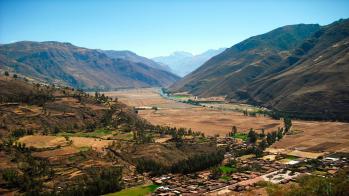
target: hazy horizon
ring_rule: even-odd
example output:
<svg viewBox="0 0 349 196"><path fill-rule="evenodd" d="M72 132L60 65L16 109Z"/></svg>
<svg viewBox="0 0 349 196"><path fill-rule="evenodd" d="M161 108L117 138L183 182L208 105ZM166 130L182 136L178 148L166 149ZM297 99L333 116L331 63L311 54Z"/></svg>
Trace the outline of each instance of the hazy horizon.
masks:
<svg viewBox="0 0 349 196"><path fill-rule="evenodd" d="M130 50L140 55L150 58L169 55L176 51L185 51L196 55L211 49L215 49L229 47L249 37L267 32L282 26L302 23L326 25L342 18L349 18L349 1L335 1L324 0L318 1L257 1L253 0L240 2L222 0L218 1L187 1L181 0L173 2L163 1L85 1L70 1L16 0L10 1L0 0L0 43L9 43L19 41L52 41L69 42L75 45L88 48L108 50Z"/></svg>

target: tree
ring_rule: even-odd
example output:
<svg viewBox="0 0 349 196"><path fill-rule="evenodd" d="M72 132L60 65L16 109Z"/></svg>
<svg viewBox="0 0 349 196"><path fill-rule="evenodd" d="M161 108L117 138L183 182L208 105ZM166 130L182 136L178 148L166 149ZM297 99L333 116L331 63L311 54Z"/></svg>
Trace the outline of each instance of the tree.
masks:
<svg viewBox="0 0 349 196"><path fill-rule="evenodd" d="M254 153L257 158L262 157L263 153L263 149L257 148L255 148L254 151Z"/></svg>
<svg viewBox="0 0 349 196"><path fill-rule="evenodd" d="M235 138L237 132L237 128L238 127L234 126L232 128L232 137Z"/></svg>
<svg viewBox="0 0 349 196"><path fill-rule="evenodd" d="M273 143L275 143L277 140L277 131L273 131L272 134Z"/></svg>
<svg viewBox="0 0 349 196"><path fill-rule="evenodd" d="M290 132L290 130L292 126L292 122L290 118L286 117L284 119L284 124L285 132L286 134L289 130Z"/></svg>
<svg viewBox="0 0 349 196"><path fill-rule="evenodd" d="M260 138L264 138L266 135L265 136L265 131L263 127L261 131L263 131L259 134Z"/></svg>
<svg viewBox="0 0 349 196"><path fill-rule="evenodd" d="M19 177L18 176L18 172L16 170L10 169L5 169L2 173L2 178L7 182L10 187L14 187L18 186L19 182L18 181Z"/></svg>
<svg viewBox="0 0 349 196"><path fill-rule="evenodd" d="M222 173L220 169L218 168L220 167L213 167L211 170L210 178L215 179L217 179L221 177Z"/></svg>
<svg viewBox="0 0 349 196"><path fill-rule="evenodd" d="M264 150L267 146L268 148L268 144L266 140L264 138L259 144L258 146L259 148Z"/></svg>
<svg viewBox="0 0 349 196"><path fill-rule="evenodd" d="M248 139L250 143L256 143L257 139L257 135L255 131L251 128L248 134Z"/></svg>
<svg viewBox="0 0 349 196"><path fill-rule="evenodd" d="M9 72L7 71L5 71L4 75L7 76L9 76Z"/></svg>
<svg viewBox="0 0 349 196"><path fill-rule="evenodd" d="M59 133L60 131L60 129L56 126L55 125L53 132L55 134Z"/></svg>
<svg viewBox="0 0 349 196"><path fill-rule="evenodd" d="M15 75L14 73L13 78L17 79L18 77L16 73Z"/></svg>
<svg viewBox="0 0 349 196"><path fill-rule="evenodd" d="M283 135L283 130L281 129L279 129L277 133L277 136L278 140L282 139Z"/></svg>
<svg viewBox="0 0 349 196"><path fill-rule="evenodd" d="M272 145L274 143L272 134L270 133L268 133L267 136L267 141L268 145Z"/></svg>

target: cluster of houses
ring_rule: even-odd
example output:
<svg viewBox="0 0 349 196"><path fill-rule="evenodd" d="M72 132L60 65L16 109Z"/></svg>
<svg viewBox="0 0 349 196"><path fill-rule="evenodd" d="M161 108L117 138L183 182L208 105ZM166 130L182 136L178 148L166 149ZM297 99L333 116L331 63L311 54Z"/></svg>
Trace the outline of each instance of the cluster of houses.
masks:
<svg viewBox="0 0 349 196"><path fill-rule="evenodd" d="M171 195L172 193L185 195L186 194L203 194L208 193L219 190L224 188L228 188L235 191L239 191L248 190L252 186L255 179L265 174L277 171L286 167L284 165L277 162L272 161L255 159L245 160L237 159L237 166L243 168L248 168L252 165L259 169L252 169L253 171L248 170L226 174L225 178L221 178L215 179L211 177L211 170L202 171L194 174L180 175L182 174L169 174L164 176L152 178L152 181L156 184L161 186L156 190L155 195Z"/></svg>
<svg viewBox="0 0 349 196"><path fill-rule="evenodd" d="M191 195L195 194L200 195L206 194L211 195L217 195L221 192L225 194L228 192L238 192L251 190L255 187L257 182L266 181L277 184L284 184L295 180L298 176L311 174L325 176L335 174L340 168L349 167L349 154L339 153L328 155L317 153L308 153L306 152L302 154L298 151L293 150L289 151L279 151L271 149L267 149L264 156L260 158L248 155L236 158L229 153L226 154L223 164L228 162L234 160L237 170L233 172L226 174L219 178L212 178L212 169L185 175L181 174L168 174L163 176L151 178L154 183L160 186L153 194L156 195ZM222 139L218 144L223 144L234 145L234 149L241 149L246 148L246 144L242 142L238 144L233 142L229 139L226 140Z"/></svg>

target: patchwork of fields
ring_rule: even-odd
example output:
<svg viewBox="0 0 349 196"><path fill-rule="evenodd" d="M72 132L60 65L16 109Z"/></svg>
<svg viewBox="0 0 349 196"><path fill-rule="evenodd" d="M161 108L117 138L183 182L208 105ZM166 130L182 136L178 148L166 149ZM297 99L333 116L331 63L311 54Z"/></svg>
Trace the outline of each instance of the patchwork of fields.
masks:
<svg viewBox="0 0 349 196"><path fill-rule="evenodd" d="M158 110L140 110L139 113L142 117L155 124L190 128L194 130L203 132L207 135L213 135L218 134L222 136L226 135L231 129L233 125L237 127L239 132L246 132L251 128L258 130L265 129L267 132L276 130L284 125L281 120L275 120L268 117L260 116L255 117L245 116L240 112L225 110L215 109L207 107L195 106L166 99L159 95L159 89L151 88L146 89L137 89L109 92L105 92L106 95L113 97L118 97L119 100L129 105L137 107L146 106L155 106L159 108ZM349 123L293 120L293 130L297 130L295 135L288 135L282 140L273 145L274 148L281 148L301 150L315 152L328 151L333 152L338 151L345 152L349 152Z"/></svg>

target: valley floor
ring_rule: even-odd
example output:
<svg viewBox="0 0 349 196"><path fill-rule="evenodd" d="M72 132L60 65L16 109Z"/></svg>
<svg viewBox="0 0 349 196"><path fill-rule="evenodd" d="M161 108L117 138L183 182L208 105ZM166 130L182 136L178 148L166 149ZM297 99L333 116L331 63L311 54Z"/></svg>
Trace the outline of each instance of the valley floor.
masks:
<svg viewBox="0 0 349 196"><path fill-rule="evenodd" d="M258 114L256 117L243 115L243 113L231 110L224 110L220 107L208 107L196 106L179 102L174 100L167 99L159 95L159 89L153 88L145 88L143 89L136 89L108 92L104 92L105 96L116 97L122 102L140 109L139 112L140 116L155 124L189 128L195 131L199 131L212 136L216 134L223 136L230 132L232 126L236 126L239 132L247 132L251 128L257 130L265 129L266 132L274 131L283 126L283 120L275 120ZM274 148L291 150L299 150L311 152L349 152L349 123L335 122L312 121L292 120L294 134L288 135L282 140L273 145ZM156 110L151 108L156 106Z"/></svg>

